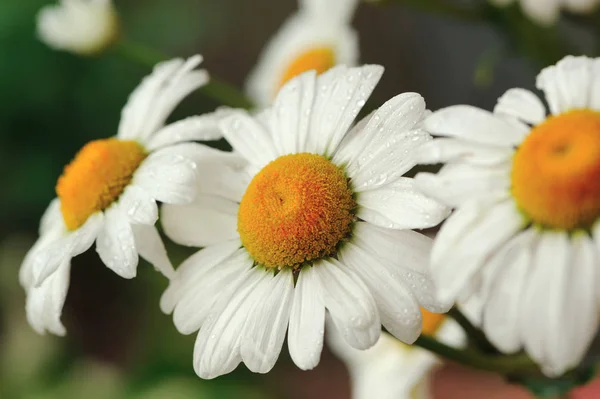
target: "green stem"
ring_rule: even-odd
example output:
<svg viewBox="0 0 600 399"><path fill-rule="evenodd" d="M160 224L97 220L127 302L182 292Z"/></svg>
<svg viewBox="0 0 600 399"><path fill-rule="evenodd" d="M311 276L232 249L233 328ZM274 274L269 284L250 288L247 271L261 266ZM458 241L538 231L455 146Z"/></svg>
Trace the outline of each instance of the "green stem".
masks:
<svg viewBox="0 0 600 399"><path fill-rule="evenodd" d="M496 348L489 341L485 335L480 329L473 325L467 317L457 308L453 307L447 314L458 323L465 332L468 338L474 345L478 349L485 353L492 353L497 354L498 352Z"/></svg>
<svg viewBox="0 0 600 399"><path fill-rule="evenodd" d="M211 98L220 104L227 105L232 107L249 109L253 108L252 102L238 89L234 86L212 75L211 74L209 83L202 87L200 90L204 95ZM151 68L156 64L169 58L165 55L155 50L123 38L116 43L115 50L120 56L141 66Z"/></svg>
<svg viewBox="0 0 600 399"><path fill-rule="evenodd" d="M481 370L489 371L505 375L509 375L517 372L528 371L538 371L537 367L533 361L525 354L507 355L486 355L470 349L458 349L451 347L425 335L421 335L414 344L415 345L428 350L446 359Z"/></svg>

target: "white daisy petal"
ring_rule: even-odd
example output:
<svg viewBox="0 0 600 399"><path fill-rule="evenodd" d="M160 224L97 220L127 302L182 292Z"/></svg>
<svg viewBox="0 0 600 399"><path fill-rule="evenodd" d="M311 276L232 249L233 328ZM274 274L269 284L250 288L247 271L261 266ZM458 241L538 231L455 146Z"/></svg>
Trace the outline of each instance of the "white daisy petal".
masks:
<svg viewBox="0 0 600 399"><path fill-rule="evenodd" d="M300 5L301 9L317 18L329 17L328 20L329 23L348 23L352 18L354 12L358 4L358 0L330 0L325 2L318 0L301 0Z"/></svg>
<svg viewBox="0 0 600 399"><path fill-rule="evenodd" d="M590 97L589 108L593 110L600 110L600 59L597 58L592 61L591 66L591 72L592 76L589 89Z"/></svg>
<svg viewBox="0 0 600 399"><path fill-rule="evenodd" d="M453 301L439 302L436 297L436 291L429 267L429 259L433 241L425 235L409 230L398 230L383 228L362 222L355 223L353 242L362 249L381 259L382 263L388 270L390 274L402 280L405 285L410 287L412 293L423 308L436 313L446 313L453 304Z"/></svg>
<svg viewBox="0 0 600 399"><path fill-rule="evenodd" d="M571 239L571 253L569 259L559 265L563 267L551 276L561 288L555 299L557 303L548 310L556 313L553 327L554 331L549 331L548 352L549 358L555 372L559 375L577 366L585 355L597 332L599 321L598 307L595 300L597 288L596 281L598 255L593 243L586 234L580 233ZM553 255L556 249L552 247Z"/></svg>
<svg viewBox="0 0 600 399"><path fill-rule="evenodd" d="M274 145L272 137L265 127L261 125L252 118L244 111L237 111L226 117L219 123L225 137L232 147L254 165L259 166L264 166L279 155Z"/></svg>
<svg viewBox="0 0 600 399"><path fill-rule="evenodd" d="M60 211L61 204L59 198L54 198L50 203L46 209L40 220L39 233L40 236L46 233L64 223L62 219L61 209Z"/></svg>
<svg viewBox="0 0 600 399"><path fill-rule="evenodd" d="M560 15L560 10L561 0L547 0L543 1L535 0L521 0L521 6L524 13L537 23L541 25L551 25L556 22Z"/></svg>
<svg viewBox="0 0 600 399"><path fill-rule="evenodd" d="M189 117L173 123L157 131L150 139L147 146L148 150L155 150L162 147L188 141L199 141L218 140L223 136L218 124L220 118L217 113Z"/></svg>
<svg viewBox="0 0 600 399"><path fill-rule="evenodd" d="M270 128L274 133L273 140L279 154L288 154L302 152L306 145L309 132L309 117L314 103L316 74L314 70L302 74L286 83L279 92L270 112L271 120Z"/></svg>
<svg viewBox="0 0 600 399"><path fill-rule="evenodd" d="M530 129L524 124L517 125L501 118L487 111L468 105L457 105L441 109L435 112L425 119L425 129L435 135L448 136L470 141L481 144L501 146L511 146L518 145L523 139Z"/></svg>
<svg viewBox="0 0 600 399"><path fill-rule="evenodd" d="M376 303L368 289L362 281L346 268L334 259L317 261L313 266L319 278L323 292L323 301L325 306L329 311L337 327L342 333L349 344L358 349L366 349L372 346L377 342L381 332L379 314Z"/></svg>
<svg viewBox="0 0 600 399"><path fill-rule="evenodd" d="M104 222L103 228L99 233L96 242L96 250L104 264L120 276L124 278L130 279L135 277L137 272L138 257L132 228L126 216L119 206L113 206L105 211Z"/></svg>
<svg viewBox="0 0 600 399"><path fill-rule="evenodd" d="M161 213L161 222L166 234L170 239L179 244L189 246L203 247L238 237L237 228L237 218L238 204L216 196L202 194L197 196L194 202L188 205L163 205Z"/></svg>
<svg viewBox="0 0 600 399"><path fill-rule="evenodd" d="M419 305L408 288L393 274L379 262L379 259L351 243L346 243L339 255L341 262L359 276L369 289L377 304L383 326L393 335L405 343L412 344L418 337L421 331L422 321Z"/></svg>
<svg viewBox="0 0 600 399"><path fill-rule="evenodd" d="M524 293L520 322L521 334L526 351L537 363L541 365L545 373L558 376L563 370L556 369L557 366L550 357L555 350L562 334L563 322L559 316L560 306L558 306L563 297L564 288L566 284L565 280L569 259L568 237L565 233L557 232L544 232L540 237L534 256L532 271L528 286Z"/></svg>
<svg viewBox="0 0 600 399"><path fill-rule="evenodd" d="M70 261L66 260L57 268L56 272L49 277L38 287L33 287L27 290L26 315L29 323L39 334L43 334L48 331L54 334L62 336L67 333L60 319L61 318L62 310L68 290L70 277Z"/></svg>
<svg viewBox="0 0 600 399"><path fill-rule="evenodd" d="M158 218L158 207L154 198L153 198L143 189L135 185L128 185L122 194L119 199L119 205L132 224L154 225Z"/></svg>
<svg viewBox="0 0 600 399"><path fill-rule="evenodd" d="M323 344L323 340L325 317L325 307L322 300L320 283L313 267L305 267L300 272L294 292L294 297L290 315L288 339L289 352L294 363L302 370L310 370L317 366L319 362Z"/></svg>
<svg viewBox="0 0 600 399"><path fill-rule="evenodd" d="M446 165L436 174L422 172L417 174L414 179L415 187L428 196L448 205L457 207L475 199L504 198L509 197L510 179L510 171L506 165L486 166L477 166L464 163L451 163Z"/></svg>
<svg viewBox="0 0 600 399"><path fill-rule="evenodd" d="M197 177L197 167L193 160L178 153L176 146L166 149L160 150L153 153L145 160L135 173L132 184L138 185L148 193L153 198L159 201L169 204L186 204L191 202L196 194L196 190L195 185Z"/></svg>
<svg viewBox="0 0 600 399"><path fill-rule="evenodd" d="M560 61L555 65L547 67L541 71L537 78L536 85L538 89L543 90L546 96L551 112L556 115L572 109L576 109L587 108L590 104L590 89L592 86L592 73L593 61L586 57L579 57L567 56Z"/></svg>
<svg viewBox="0 0 600 399"><path fill-rule="evenodd" d="M532 125L536 125L542 122L546 117L546 110L544 105L540 99L535 94L528 90L519 88L513 88L505 92L499 99L494 109L494 113L512 117Z"/></svg>
<svg viewBox="0 0 600 399"><path fill-rule="evenodd" d="M230 286L234 286L245 277L253 262L245 250L241 249L223 261L213 265L201 264L198 259L194 259L195 267L204 269L195 274L191 280L183 283L185 292L177 304L173 313L173 321L179 332L183 334L190 334L198 330L204 322L209 313L214 310L214 306L220 294Z"/></svg>
<svg viewBox="0 0 600 399"><path fill-rule="evenodd" d="M288 325L294 293L294 281L292 271L283 269L269 283L263 297L249 316L244 327L245 333L241 341L240 353L245 364L251 371L264 374L273 368L281 350Z"/></svg>
<svg viewBox="0 0 600 399"><path fill-rule="evenodd" d="M485 205L478 209L478 205L465 206L452 215L442 227L433 248L431 258L432 273L438 285L438 297L442 302L456 298L460 293L468 280L475 274L486 259L501 245L521 228L524 222L522 216L511 201L503 201L492 206L484 212L482 208L487 208Z"/></svg>
<svg viewBox="0 0 600 399"><path fill-rule="evenodd" d="M132 224L131 227L133 232L136 250L138 251L139 255L155 267L157 271L161 272L166 277L170 279L174 276L174 269L168 257L165 247L156 227L151 226Z"/></svg>
<svg viewBox="0 0 600 399"><path fill-rule="evenodd" d="M310 116L309 142L306 148L300 149L301 151L327 155L332 155L341 141L378 82L383 72L383 67L376 65L367 65L356 68L348 68L344 66L337 66L320 75L317 80L316 97L312 112Z"/></svg>
<svg viewBox="0 0 600 399"><path fill-rule="evenodd" d="M434 164L444 162L463 162L475 165L496 165L510 161L514 153L512 149L504 147L485 145L452 138L440 138L426 142L415 150L415 160L422 164Z"/></svg>
<svg viewBox="0 0 600 399"><path fill-rule="evenodd" d="M160 307L163 312L167 314L173 312L174 308L184 295L195 288L198 283L202 281L204 274L212 269L231 256L241 245L238 240L234 240L207 247L197 252L188 258L178 267L175 275L170 281L169 287L165 291L161 297L160 302Z"/></svg>
<svg viewBox="0 0 600 399"><path fill-rule="evenodd" d="M234 370L241 361L241 356L239 352L241 339L245 332L244 328L248 315L256 304L248 299L252 298L258 301L262 299L252 295L262 282L272 278L271 274L256 268L245 274L245 278L236 286L230 288L228 292L224 293L212 312L208 316L197 337L194 352L194 369L201 378L211 379Z"/></svg>
<svg viewBox="0 0 600 399"><path fill-rule="evenodd" d="M491 287L484 291L491 290L485 305L483 324L483 328L488 338L497 348L506 353L513 353L521 349L521 337L518 322L523 300L523 293L526 288L530 271L530 267L533 256L533 250L535 234L531 228L516 236L499 250L489 261L485 268L496 268L496 263L498 271L492 278Z"/></svg>
<svg viewBox="0 0 600 399"><path fill-rule="evenodd" d="M362 219L382 227L401 229L421 229L436 226L449 215L449 209L438 202L426 196L414 188L413 178L399 178L398 180L376 189L360 192L357 198L357 202L360 207L357 214Z"/></svg>
<svg viewBox="0 0 600 399"><path fill-rule="evenodd" d="M347 173L352 177L357 188L383 184L390 179L400 176L410 169L415 165L415 161L411 156L413 150L431 137L425 132L417 128L422 121L425 109L425 103L422 97L416 93L403 93L384 103L368 120L363 130L358 134L354 134L342 143L334 156L333 161L339 164L347 165ZM375 175L377 181L372 180Z"/></svg>

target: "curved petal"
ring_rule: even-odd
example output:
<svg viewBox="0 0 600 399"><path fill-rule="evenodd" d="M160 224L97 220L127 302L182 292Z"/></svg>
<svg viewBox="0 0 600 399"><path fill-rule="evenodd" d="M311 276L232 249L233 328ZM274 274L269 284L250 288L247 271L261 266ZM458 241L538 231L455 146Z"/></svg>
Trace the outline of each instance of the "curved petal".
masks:
<svg viewBox="0 0 600 399"><path fill-rule="evenodd" d="M347 173L352 179L354 188L361 190L384 184L402 175L416 164L412 152L422 144L430 139L429 134L419 128L423 119L425 110L425 103L422 97L416 93L403 93L384 103L370 118L359 135L354 135L343 142L333 158L334 163L347 165Z"/></svg>
<svg viewBox="0 0 600 399"><path fill-rule="evenodd" d="M132 228L127 218L118 206L113 206L105 211L105 217L103 229L99 233L96 242L96 250L104 264L120 276L124 278L130 279L135 277L137 272L138 257Z"/></svg>
<svg viewBox="0 0 600 399"><path fill-rule="evenodd" d="M590 89L592 86L592 74L593 60L583 56L579 57L567 56L560 61L555 65L546 68L541 71L537 78L536 87L545 93L551 112L556 115L572 109L588 108L590 104Z"/></svg>
<svg viewBox="0 0 600 399"><path fill-rule="evenodd" d="M136 249L140 256L154 266L156 270L160 272L166 277L170 279L174 277L174 269L168 257L165 247L156 227L143 225L131 225Z"/></svg>
<svg viewBox="0 0 600 399"><path fill-rule="evenodd" d="M159 148L183 142L194 141L202 141L217 140L221 139L223 135L221 130L218 125L221 118L220 113L211 113L198 116L192 116L170 124L157 131L150 139L146 147L150 150L155 150Z"/></svg>
<svg viewBox="0 0 600 399"><path fill-rule="evenodd" d="M337 327L342 333L349 344L358 349L366 349L374 345L379 338L381 330L380 318L376 303L368 289L360 279L333 258L319 261L313 265L321 284L324 305L329 311Z"/></svg>
<svg viewBox="0 0 600 399"><path fill-rule="evenodd" d="M353 242L362 249L381 260L381 264L387 268L388 272L396 278L401 280L405 286L410 287L412 293L423 308L435 313L443 313L448 311L453 304L453 301L439 302L436 296L436 289L429 266L429 260L433 241L428 237L420 233L410 230L398 230L383 228L366 223L360 222L355 224Z"/></svg>
<svg viewBox="0 0 600 399"><path fill-rule="evenodd" d="M509 162L512 158L514 152L511 148L480 144L453 138L440 138L426 142L415 150L415 160L422 164L433 164L451 162L463 162L474 165L496 165Z"/></svg>
<svg viewBox="0 0 600 399"><path fill-rule="evenodd" d="M466 206L451 216L441 229L435 241L431 257L432 274L437 284L438 298L443 302L449 301L458 297L465 288L470 278L477 272L487 259L500 246L523 227L524 221L513 202L509 200L491 205L478 205Z"/></svg>
<svg viewBox="0 0 600 399"><path fill-rule="evenodd" d="M506 353L518 352L522 345L519 327L519 319L522 308L524 292L528 285L533 255L535 233L530 228L516 236L496 253L487 264L485 268L498 268L497 272L492 278L493 282L488 283L491 287L485 291L490 290L484 309L483 328L488 338L497 348Z"/></svg>
<svg viewBox="0 0 600 399"><path fill-rule="evenodd" d="M143 188L135 185L128 185L122 194L119 199L119 205L128 218L131 223L135 224L150 225L154 225L158 219L158 207L154 198L149 195Z"/></svg>
<svg viewBox="0 0 600 399"><path fill-rule="evenodd" d="M187 259L178 267L174 276L170 281L169 285L161 297L160 302L160 307L163 312L168 314L172 312L183 296L195 288L200 282L205 273L218 265L233 254L242 245L237 241L231 241L211 246L198 251Z"/></svg>
<svg viewBox="0 0 600 399"><path fill-rule="evenodd" d="M239 237L237 230L237 216L238 204L215 196L199 195L194 202L188 205L163 205L161 215L161 222L166 234L170 239L179 244L189 246L204 247Z"/></svg>
<svg viewBox="0 0 600 399"><path fill-rule="evenodd" d="M202 58L199 54L185 61L181 59L175 59L163 62L156 65L151 75L144 78L140 84L132 93L122 112L121 120L118 131L118 137L125 140L130 139L135 139L146 142L151 135L164 124L165 120L182 99L190 93L208 82L208 73L203 70L193 70L202 62Z"/></svg>
<svg viewBox="0 0 600 399"><path fill-rule="evenodd" d="M357 197L359 208L357 216L366 221L382 227L398 229L420 229L432 227L438 224L448 216L450 211L447 207L416 190L413 178L400 178L394 182L373 190L360 192Z"/></svg>
<svg viewBox="0 0 600 399"><path fill-rule="evenodd" d="M66 334L66 330L61 321L62 310L68 290L70 277L70 259L61 263L54 273L50 276L38 287L32 287L27 289L26 312L28 322L38 334L43 334L47 331L54 334L62 336Z"/></svg>
<svg viewBox="0 0 600 399"><path fill-rule="evenodd" d="M247 319L241 343L240 351L243 361L251 371L259 373L266 373L273 368L280 353L287 330L294 293L294 281L292 272L288 269L283 269L269 282L259 301Z"/></svg>
<svg viewBox="0 0 600 399"><path fill-rule="evenodd" d="M307 145L302 151L329 156L333 154L344 136L348 131L354 120L377 84L383 72L384 68L378 65L365 65L361 67L349 68L341 65L330 69L317 77L316 82L317 88L315 101L310 118L309 135Z"/></svg>
<svg viewBox="0 0 600 399"><path fill-rule="evenodd" d="M62 216L60 208L61 204L59 198L54 198L50 203L46 209L40 220L39 233L40 236L46 233L64 223L62 219Z"/></svg>
<svg viewBox="0 0 600 399"><path fill-rule="evenodd" d="M189 157L185 155L185 151L189 148L186 144L179 144L152 153L142 164L135 173L132 183L143 189L153 198L159 201L170 204L186 204L191 202L194 198L196 194L197 168L196 163Z"/></svg>
<svg viewBox="0 0 600 399"><path fill-rule="evenodd" d="M300 272L295 289L293 302L290 315L288 342L289 351L292 359L297 366L303 370L310 370L317 366L319 362L322 350L325 318L325 307L322 300L321 289L320 283L313 267L305 267Z"/></svg>
<svg viewBox="0 0 600 399"><path fill-rule="evenodd" d="M524 124L517 125L487 111L468 105L456 105L438 110L425 119L425 129L435 135L448 136L475 142L480 144L484 144L500 146L515 146L522 142L523 138L529 131L529 127Z"/></svg>
<svg viewBox="0 0 600 399"><path fill-rule="evenodd" d="M223 131L224 136L231 145L235 151L240 153L245 159L253 165L260 167L264 166L276 158L280 155L277 151L270 132L262 125L253 118L245 111L238 110L233 112L222 120L220 126Z"/></svg>
<svg viewBox="0 0 600 399"><path fill-rule="evenodd" d="M410 291L398 277L381 264L381 260L351 243L346 243L339 255L342 263L356 274L365 283L376 302L380 315L382 323L390 333L405 343L412 344L420 335L422 327L422 318L418 303Z"/></svg>
<svg viewBox="0 0 600 399"><path fill-rule="evenodd" d="M494 109L494 113L504 115L515 118L531 125L537 125L546 119L546 110L544 105L537 95L528 90L519 88L513 88L505 92L499 99Z"/></svg>
<svg viewBox="0 0 600 399"><path fill-rule="evenodd" d="M212 311L208 316L197 337L194 349L194 368L199 377L206 379L211 379L223 374L230 372L241 362L240 347L241 340L245 333L244 328L248 315L261 299L259 296L251 294L266 281L272 279L272 274L255 268L245 274L245 278L236 286L231 287L220 295L219 300ZM254 301L249 300L252 297Z"/></svg>

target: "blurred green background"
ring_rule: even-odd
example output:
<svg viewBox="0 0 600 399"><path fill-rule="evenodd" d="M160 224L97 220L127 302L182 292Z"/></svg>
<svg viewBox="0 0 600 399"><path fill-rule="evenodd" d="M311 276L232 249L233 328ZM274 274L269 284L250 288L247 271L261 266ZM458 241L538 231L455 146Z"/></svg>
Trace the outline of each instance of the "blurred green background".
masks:
<svg viewBox="0 0 600 399"><path fill-rule="evenodd" d="M158 299L167 282L147 264L140 264L139 278L129 281L120 279L101 264L93 249L73 260L72 282L62 317L69 333L65 338L36 335L25 322L24 295L17 278L21 258L34 241L40 215L54 195L54 185L65 164L87 141L114 135L127 97L149 69L131 63L110 52L98 57L83 58L49 49L35 37L35 15L46 0L1 0L0 7L0 175L2 194L0 198L0 398L127 398L144 399L167 398L349 398L349 388L345 369L327 351L315 372L300 372L293 366L285 348L274 371L264 376L250 374L243 366L230 375L209 382L196 378L192 366L193 336L178 335L169 317L159 312ZM513 36L502 34L494 23L466 22L397 5L380 6L361 4L354 22L360 36L362 62L384 64L386 72L370 103L374 107L403 90L421 92L432 109L456 103L470 103L490 109L503 90L516 86L532 88L541 58L556 59L562 50L528 58L519 56L522 43ZM174 57L202 53L208 71L241 88L262 47L296 6L294 0L177 0L117 0L124 36ZM198 92L190 96L174 113L173 118L212 111L218 105ZM593 36L572 21L560 26L579 51L591 52L597 44ZM555 38L555 30L541 30L521 21L532 48ZM183 259L185 251L173 247L176 258Z"/></svg>

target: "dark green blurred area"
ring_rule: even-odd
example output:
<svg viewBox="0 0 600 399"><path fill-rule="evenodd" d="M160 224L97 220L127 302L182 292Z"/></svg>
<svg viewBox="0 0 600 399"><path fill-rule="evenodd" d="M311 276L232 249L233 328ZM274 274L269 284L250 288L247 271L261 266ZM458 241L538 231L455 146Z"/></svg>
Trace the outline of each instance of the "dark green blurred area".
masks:
<svg viewBox="0 0 600 399"><path fill-rule="evenodd" d="M37 336L25 322L24 295L18 283L18 269L23 256L35 239L40 215L54 195L54 185L64 166L87 141L115 135L126 98L150 69L130 63L111 52L96 58L82 58L63 52L54 52L35 38L35 15L47 0L1 0L0 7L0 181L2 189L0 200L0 399L107 398L155 399L170 398L348 398L349 390L344 368L325 351L320 365L314 372L302 373L291 364L286 346L274 371L265 376L253 375L242 366L236 372L213 381L203 381L196 377L191 363L195 336L178 335L169 316L162 315L157 304L167 282L147 264L140 264L137 280L121 280L101 264L93 250L74 259L71 285L63 315L68 337ZM362 62L383 64L387 70L371 101L371 108L402 91L421 92L432 109L461 102L492 108L496 98L510 86L532 88L537 70L528 61L509 55L496 56L495 50L505 45L495 30L484 24L468 24L399 7L378 7L361 4L354 23L360 34ZM116 0L124 36L169 55L185 57L201 52L207 70L241 88L262 47L295 7L295 1L253 0ZM218 105L198 92L191 95L173 114L172 119L212 111ZM189 252L173 246L174 264L178 264ZM490 77L489 59L493 59L494 73ZM476 88L477 79L486 83Z"/></svg>

